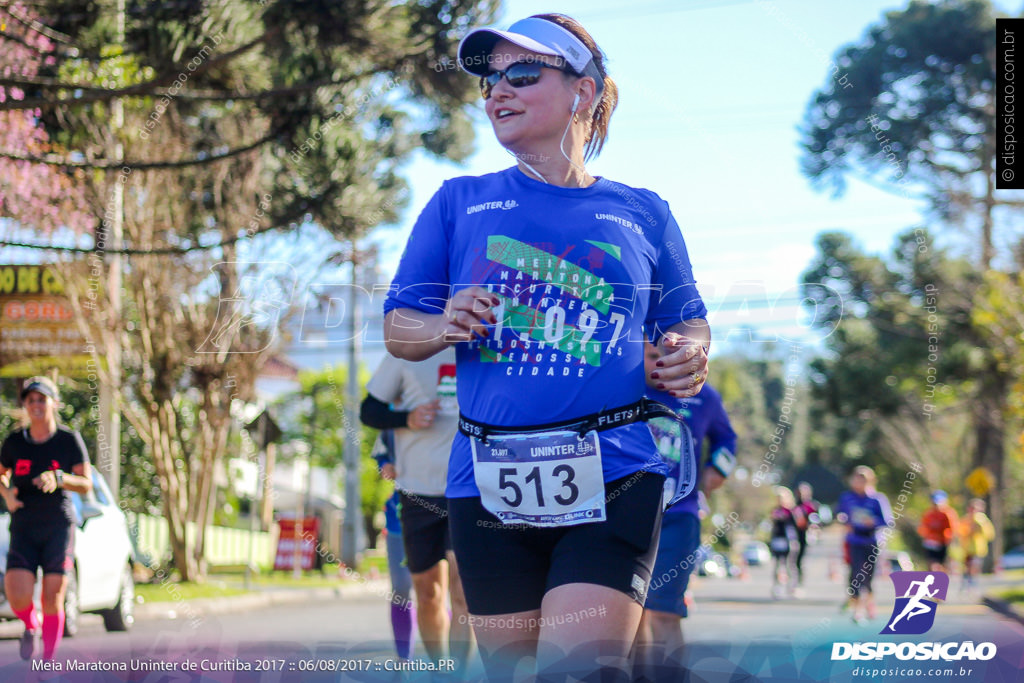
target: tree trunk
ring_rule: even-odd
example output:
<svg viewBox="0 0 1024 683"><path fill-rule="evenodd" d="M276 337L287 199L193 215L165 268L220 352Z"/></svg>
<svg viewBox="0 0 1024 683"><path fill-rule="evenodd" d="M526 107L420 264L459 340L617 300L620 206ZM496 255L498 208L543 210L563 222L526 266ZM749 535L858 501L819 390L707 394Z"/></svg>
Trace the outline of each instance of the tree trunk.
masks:
<svg viewBox="0 0 1024 683"><path fill-rule="evenodd" d="M993 565L999 562L1004 551L1005 509L1005 428L1004 411L1006 395L1004 378L997 374L998 370L992 370L993 375L987 377L981 382L980 395L976 397L974 414L975 440L974 466L987 468L994 478L995 484L988 496L988 512L995 528L995 534L990 561Z"/></svg>
<svg viewBox="0 0 1024 683"><path fill-rule="evenodd" d="M173 562L183 581L195 580L198 570L189 551L187 528L188 519L187 488L181 480L183 472L176 466L181 454L175 434L177 429L174 409L169 400L160 404L150 403L150 432L152 439L149 445L152 450L155 467L163 485L162 496L162 508L167 527Z"/></svg>
<svg viewBox="0 0 1024 683"><path fill-rule="evenodd" d="M987 468L993 474L995 485L988 498L988 510L995 529L995 537L990 555L986 562L986 569L1001 561L1004 548L1005 514L1004 497L1006 489L1005 474L1005 446L1006 430L1005 419L1010 379L1005 372L1001 371L985 344L981 342L980 347L986 348L986 362L980 382L974 413L976 438L975 465ZM983 156L986 181L986 191L983 200L983 215L981 253L981 269L983 273L989 270L994 253L992 240L995 181L995 169L994 158L986 146Z"/></svg>

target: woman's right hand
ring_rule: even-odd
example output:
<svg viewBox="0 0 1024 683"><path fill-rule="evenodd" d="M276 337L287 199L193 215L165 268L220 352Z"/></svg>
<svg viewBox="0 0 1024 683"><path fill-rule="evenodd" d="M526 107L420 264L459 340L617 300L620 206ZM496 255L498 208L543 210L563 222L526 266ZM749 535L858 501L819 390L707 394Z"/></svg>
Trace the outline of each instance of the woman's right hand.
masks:
<svg viewBox="0 0 1024 683"><path fill-rule="evenodd" d="M490 332L486 325L497 324L497 319L492 309L499 305L500 301L496 295L481 286L471 286L458 291L448 301L441 321L443 338L446 343L471 342L476 334L479 338L487 338Z"/></svg>
<svg viewBox="0 0 1024 683"><path fill-rule="evenodd" d="M8 511L12 513L25 505L17 497L18 490L15 486L10 488L4 487L0 487L0 495L2 495Z"/></svg>
<svg viewBox="0 0 1024 683"><path fill-rule="evenodd" d="M435 418L440 406L440 400L436 399L428 403L418 406L408 414L406 427L413 430L420 430L427 429L433 426Z"/></svg>

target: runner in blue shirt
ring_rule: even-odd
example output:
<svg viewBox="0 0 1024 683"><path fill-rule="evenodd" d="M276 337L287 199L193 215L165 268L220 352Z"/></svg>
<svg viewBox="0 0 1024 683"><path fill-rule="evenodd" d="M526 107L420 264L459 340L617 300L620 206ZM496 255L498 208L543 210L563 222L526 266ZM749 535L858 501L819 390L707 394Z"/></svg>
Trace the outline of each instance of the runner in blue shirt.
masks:
<svg viewBox="0 0 1024 683"><path fill-rule="evenodd" d="M701 471L701 485L664 512L659 545L650 587L637 640L640 652L646 651L649 656L643 657L648 667L657 667L663 663L679 665L683 644L682 618L687 618L686 593L690 575L696 563L696 552L700 539L700 497L702 491L705 496L722 485L734 467L737 436L732 427L719 393L708 382L696 396L680 399L658 390L649 382L647 396L673 408L683 416L691 434L699 462L704 443L708 442L708 456ZM680 441L683 432L677 422L664 418L657 418L648 423L663 458L673 464L666 483L666 496L675 491L675 479L680 476ZM656 348L648 344L645 355L645 365L651 372L658 357Z"/></svg>
<svg viewBox="0 0 1024 683"><path fill-rule="evenodd" d="M482 656L492 678L507 674L508 658L538 655L538 670L563 664L579 674L594 668L598 654L625 658L639 622L657 542L664 468L645 424L643 338L646 331L662 354L653 380L678 398L694 395L704 383L710 334L682 235L665 202L651 192L589 175L583 164L603 147L618 89L605 71L603 54L580 24L562 15L541 15L516 22L508 31L472 30L459 47L460 65L480 80L487 113L499 142L515 156L517 165L500 173L448 180L429 202L414 227L385 306L385 339L392 355L422 361L450 345L456 346L460 429L452 448L447 489L453 540Z"/></svg>
<svg viewBox="0 0 1024 683"><path fill-rule="evenodd" d="M880 530L893 524L891 508L886 496L875 489L876 475L869 466L857 466L850 477L850 490L843 493L839 498L837 520L847 526L847 534L845 540L848 550L850 567L849 584L847 590L848 599L843 609L851 609L851 618L860 625L875 617L875 604L871 584L881 546Z"/></svg>

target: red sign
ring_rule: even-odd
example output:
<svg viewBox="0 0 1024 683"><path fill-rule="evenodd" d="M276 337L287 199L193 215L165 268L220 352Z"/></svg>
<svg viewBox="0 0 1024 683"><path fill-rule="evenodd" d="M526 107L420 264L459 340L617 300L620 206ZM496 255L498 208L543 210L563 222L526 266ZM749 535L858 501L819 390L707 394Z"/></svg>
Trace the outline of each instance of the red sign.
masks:
<svg viewBox="0 0 1024 683"><path fill-rule="evenodd" d="M296 543L299 543L300 566L301 570L312 570L314 566L314 559L317 549L320 519L314 517L300 520L279 520L279 535L274 564L274 570L293 570L296 551Z"/></svg>

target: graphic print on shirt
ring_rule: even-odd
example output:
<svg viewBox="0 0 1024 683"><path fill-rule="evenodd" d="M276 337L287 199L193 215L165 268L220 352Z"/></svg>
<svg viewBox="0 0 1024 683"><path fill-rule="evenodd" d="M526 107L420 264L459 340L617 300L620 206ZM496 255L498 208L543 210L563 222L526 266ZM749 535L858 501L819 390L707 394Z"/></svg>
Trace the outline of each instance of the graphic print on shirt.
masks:
<svg viewBox="0 0 1024 683"><path fill-rule="evenodd" d="M450 415L457 416L459 412L457 399L456 382L456 365L453 363L443 363L438 368L438 378L437 397L439 401L439 412L444 415Z"/></svg>
<svg viewBox="0 0 1024 683"><path fill-rule="evenodd" d="M598 271L604 268L608 259L622 261L621 246L594 240L585 240L585 247L570 246L559 256L552 244L529 244L504 235L489 235L487 241L486 256L489 273L487 288L498 296L500 304L493 310L498 322L488 340L478 342L481 362L533 365L528 374L552 377L582 377L585 367L600 367L605 356L622 356L621 344L628 335L627 323L631 317L633 301L618 301L613 287ZM572 252L583 254L577 264L568 258Z"/></svg>
<svg viewBox="0 0 1024 683"><path fill-rule="evenodd" d="M850 518L851 524L856 527L867 528L873 528L877 526L877 522L875 516L871 510L864 507L856 506L851 509Z"/></svg>
<svg viewBox="0 0 1024 683"><path fill-rule="evenodd" d="M676 467L680 461L682 428L678 422L669 418L659 417L648 421L648 425L653 436L659 453L662 459ZM691 413L687 408L683 408L677 412L686 420L691 420Z"/></svg>
<svg viewBox="0 0 1024 683"><path fill-rule="evenodd" d="M670 418L659 417L646 421L660 457L669 466L669 472L664 483L663 496L663 503L666 508L678 501L687 493L691 491L697 469L696 462L683 463L683 437L693 441L693 433L686 427L684 436L684 425ZM685 405L676 412L686 421L692 420L692 412ZM687 456L691 458L697 456L693 449L686 449Z"/></svg>

